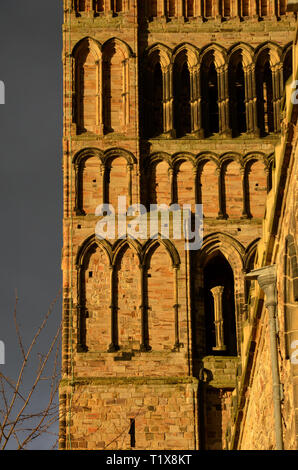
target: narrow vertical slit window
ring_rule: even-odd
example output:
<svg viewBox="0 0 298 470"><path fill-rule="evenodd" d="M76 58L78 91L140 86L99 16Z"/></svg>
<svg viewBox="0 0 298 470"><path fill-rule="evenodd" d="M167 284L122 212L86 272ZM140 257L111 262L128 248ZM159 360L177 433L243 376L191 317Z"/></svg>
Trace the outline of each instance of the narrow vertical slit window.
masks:
<svg viewBox="0 0 298 470"><path fill-rule="evenodd" d="M130 446L131 448L135 448L136 446L135 426L135 419L131 418L130 421L130 428L129 432L130 438Z"/></svg>

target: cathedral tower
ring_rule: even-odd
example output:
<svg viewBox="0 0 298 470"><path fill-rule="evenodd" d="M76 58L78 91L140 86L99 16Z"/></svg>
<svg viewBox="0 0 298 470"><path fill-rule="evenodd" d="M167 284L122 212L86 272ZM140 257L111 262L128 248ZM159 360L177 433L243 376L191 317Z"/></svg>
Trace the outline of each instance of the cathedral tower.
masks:
<svg viewBox="0 0 298 470"><path fill-rule="evenodd" d="M64 0L64 151L63 162L64 184L63 309L63 374L60 390L60 449L221 449L229 447L229 423L233 407L231 397L239 370L244 324L250 320L246 310L249 289L244 275L253 265L257 242L261 236L266 196L271 187L275 145L280 135L280 111L284 85L291 73L291 40L295 26L294 14L286 12L286 0ZM118 196L125 196L126 205L141 204L149 210L151 204L203 205L204 235L201 249L186 251L184 239L158 237L120 238L116 235L101 240L94 234L97 223L106 215L97 211L101 204L111 204L119 225Z"/></svg>

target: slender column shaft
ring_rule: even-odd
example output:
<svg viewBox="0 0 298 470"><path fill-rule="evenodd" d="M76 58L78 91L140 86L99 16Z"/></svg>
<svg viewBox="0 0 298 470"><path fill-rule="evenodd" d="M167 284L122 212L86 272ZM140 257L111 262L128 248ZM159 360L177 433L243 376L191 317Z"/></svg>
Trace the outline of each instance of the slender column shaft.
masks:
<svg viewBox="0 0 298 470"><path fill-rule="evenodd" d="M223 317L222 296L224 288L223 286L217 286L211 289L214 300L214 317L216 341L216 346L212 348L213 350L222 351L226 350L226 346L224 344L224 340Z"/></svg>

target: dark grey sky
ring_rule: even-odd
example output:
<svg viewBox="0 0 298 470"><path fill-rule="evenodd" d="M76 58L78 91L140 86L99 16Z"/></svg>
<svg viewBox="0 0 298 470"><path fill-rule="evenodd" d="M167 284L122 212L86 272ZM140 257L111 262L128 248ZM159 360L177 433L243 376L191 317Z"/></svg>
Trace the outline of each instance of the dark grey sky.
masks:
<svg viewBox="0 0 298 470"><path fill-rule="evenodd" d="M6 343L6 365L0 367L0 372L13 376L19 364L13 323L14 289L18 291L19 301L18 314L23 332L27 340L31 339L34 330L38 327L50 304L57 295L61 284L62 212L62 64L61 60L62 42L63 0L0 0L0 80L4 81L6 88L6 105L0 105L0 183L1 225L1 255L0 270L1 280L0 303L0 339ZM54 310L54 316L47 331L48 339L53 334L61 316L60 299ZM48 449L48 440L44 439L42 446ZM46 336L40 348L46 348Z"/></svg>

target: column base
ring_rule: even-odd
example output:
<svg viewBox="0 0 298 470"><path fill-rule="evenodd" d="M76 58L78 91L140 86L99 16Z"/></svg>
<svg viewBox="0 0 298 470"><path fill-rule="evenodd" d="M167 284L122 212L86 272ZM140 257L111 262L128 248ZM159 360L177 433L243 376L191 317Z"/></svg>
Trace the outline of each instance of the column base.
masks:
<svg viewBox="0 0 298 470"><path fill-rule="evenodd" d="M116 352L120 350L120 347L118 345L110 344L110 345L107 352L110 353Z"/></svg>
<svg viewBox="0 0 298 470"><path fill-rule="evenodd" d="M88 352L88 347L86 345L78 344L77 347L77 352L79 353Z"/></svg>
<svg viewBox="0 0 298 470"><path fill-rule="evenodd" d="M215 218L218 220L225 220L229 217L228 216L224 214L220 214Z"/></svg>
<svg viewBox="0 0 298 470"><path fill-rule="evenodd" d="M226 351L227 347L226 349L226 346L221 346L223 347L213 347L212 350L214 351L218 351L218 352L222 351L222 352Z"/></svg>
<svg viewBox="0 0 298 470"><path fill-rule="evenodd" d="M172 350L172 352L179 352L180 350L180 348L184 348L184 344L182 343L176 342Z"/></svg>

